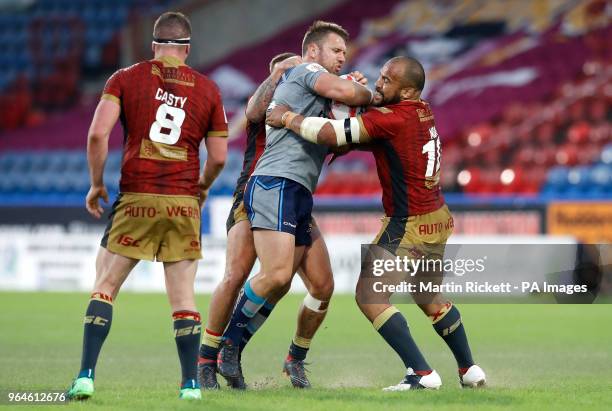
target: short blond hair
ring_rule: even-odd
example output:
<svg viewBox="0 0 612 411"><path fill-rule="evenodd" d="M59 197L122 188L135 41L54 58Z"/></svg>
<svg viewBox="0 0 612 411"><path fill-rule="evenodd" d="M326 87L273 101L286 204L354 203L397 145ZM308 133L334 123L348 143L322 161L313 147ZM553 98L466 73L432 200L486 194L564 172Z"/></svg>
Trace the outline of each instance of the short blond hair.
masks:
<svg viewBox="0 0 612 411"><path fill-rule="evenodd" d="M335 23L317 20L310 26L305 34L302 44L302 55L306 54L307 49L310 44L314 43L321 47L321 41L330 33L334 33L341 37L346 43L349 38L349 33L341 26Z"/></svg>

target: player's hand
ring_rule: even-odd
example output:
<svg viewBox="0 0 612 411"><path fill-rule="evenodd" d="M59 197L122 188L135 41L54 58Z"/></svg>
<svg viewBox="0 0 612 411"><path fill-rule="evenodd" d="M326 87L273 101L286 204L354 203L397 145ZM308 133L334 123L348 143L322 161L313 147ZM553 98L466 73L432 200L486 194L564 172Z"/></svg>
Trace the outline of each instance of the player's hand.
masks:
<svg viewBox="0 0 612 411"><path fill-rule="evenodd" d="M364 86L367 86L368 83L368 79L362 73L358 71L354 71L348 74L353 77L355 81L359 83Z"/></svg>
<svg viewBox="0 0 612 411"><path fill-rule="evenodd" d="M275 67L283 72L302 63L302 58L299 56L293 56L293 57L286 59L281 62L276 64Z"/></svg>
<svg viewBox="0 0 612 411"><path fill-rule="evenodd" d="M208 196L209 191L210 187L206 187L206 185L203 179L203 176L200 176L198 183L199 189L199 197L198 202L199 200L200 211L203 207Z"/></svg>
<svg viewBox="0 0 612 411"><path fill-rule="evenodd" d="M108 193L104 185L100 186L94 186L92 185L89 190L86 197L86 208L89 213L94 217L100 219L104 211L99 202L101 198L105 203L109 203L109 198Z"/></svg>
<svg viewBox="0 0 612 411"><path fill-rule="evenodd" d="M283 105L277 105L271 109L268 109L266 113L266 124L272 127L279 128L283 128L284 126L282 123L282 117L284 113L290 110L290 107Z"/></svg>

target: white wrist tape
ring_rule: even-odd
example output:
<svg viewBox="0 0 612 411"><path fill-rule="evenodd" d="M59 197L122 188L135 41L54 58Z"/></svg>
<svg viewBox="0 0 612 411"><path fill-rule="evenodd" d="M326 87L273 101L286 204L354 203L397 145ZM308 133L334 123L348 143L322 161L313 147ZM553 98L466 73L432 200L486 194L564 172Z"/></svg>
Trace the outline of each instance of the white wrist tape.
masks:
<svg viewBox="0 0 612 411"><path fill-rule="evenodd" d="M328 303L327 301L321 301L313 297L308 293L304 299L303 303L305 307L312 311L319 313L323 313L323 312L327 311Z"/></svg>
<svg viewBox="0 0 612 411"><path fill-rule="evenodd" d="M354 117L349 117L349 118L338 120L330 120L330 122L334 128L336 134L337 142L337 146L342 146L347 144L356 143L360 143L360 128L359 121Z"/></svg>
<svg viewBox="0 0 612 411"><path fill-rule="evenodd" d="M357 118L355 117L350 117L350 121L351 143L360 143L360 135L361 131L360 124Z"/></svg>
<svg viewBox="0 0 612 411"><path fill-rule="evenodd" d="M300 128L300 134L303 138L316 144L318 134L321 129L329 120L329 119L318 117L306 117L302 122Z"/></svg>
<svg viewBox="0 0 612 411"><path fill-rule="evenodd" d="M337 146L342 146L347 144L347 140L344 127L344 120L330 120L330 122L335 132L336 136Z"/></svg>
<svg viewBox="0 0 612 411"><path fill-rule="evenodd" d="M359 121L354 117L338 120L334 120L318 117L305 117L301 124L300 133L305 139L314 143L317 143L317 137L319 132L326 123L331 123L336 135L337 146L341 146L352 143L360 143L360 128Z"/></svg>

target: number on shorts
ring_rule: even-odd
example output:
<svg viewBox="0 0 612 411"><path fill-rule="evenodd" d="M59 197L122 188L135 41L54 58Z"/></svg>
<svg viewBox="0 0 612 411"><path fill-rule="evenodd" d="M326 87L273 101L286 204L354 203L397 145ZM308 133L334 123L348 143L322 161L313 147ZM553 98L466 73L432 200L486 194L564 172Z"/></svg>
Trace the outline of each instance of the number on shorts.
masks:
<svg viewBox="0 0 612 411"><path fill-rule="evenodd" d="M177 144L181 134L181 127L185 119L185 111L179 108L170 106L164 103L159 106L156 115L156 120L151 126L149 136L152 141L171 145Z"/></svg>

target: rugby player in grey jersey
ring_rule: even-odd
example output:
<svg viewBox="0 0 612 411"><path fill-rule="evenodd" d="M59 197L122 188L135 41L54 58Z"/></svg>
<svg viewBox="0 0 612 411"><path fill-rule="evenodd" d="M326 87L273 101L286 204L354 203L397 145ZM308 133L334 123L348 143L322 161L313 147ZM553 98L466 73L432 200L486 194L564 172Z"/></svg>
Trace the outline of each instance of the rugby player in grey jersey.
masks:
<svg viewBox="0 0 612 411"><path fill-rule="evenodd" d="M256 258L253 236L243 202L243 195L247 181L264 149L266 137L265 122L266 110L272 99L276 87L283 73L288 69L302 63L302 58L292 53L287 52L275 56L270 63L270 75L257 89L247 105L245 113L247 120L247 148L245 152L243 169L236 186L233 203L227 222L226 268L223 280L218 284L209 304L208 318L202 339L198 364L198 377L202 389L220 389L216 376L218 358L222 362L231 350L222 344L223 333L229 321L240 291L253 268ZM312 219L312 244L306 248L297 274L303 279L309 296L322 301L329 301L334 286L327 248L314 219ZM327 309L311 310L301 303L298 315L297 330L292 339L290 350L307 349L326 314ZM239 357L252 337L263 324L274 309L275 303L288 290L289 282L282 294L268 299L266 303L247 324L242 339L238 348ZM227 378L228 385L234 389L247 389L243 375ZM307 379L293 379L300 386L309 384Z"/></svg>
<svg viewBox="0 0 612 411"><path fill-rule="evenodd" d="M261 271L244 285L242 295L235 308L224 336L225 347L239 346L246 325L266 302L289 284L303 257L305 247L311 244L311 223L312 197L328 149L304 140L288 129L267 128L265 149L245 189L244 204L253 230L255 249L261 264ZM317 21L306 32L302 45L302 55L303 63L286 71L276 89L270 107L280 104L289 106L304 116L327 116L330 98L353 106L367 105L372 101L373 93L361 84L337 77L345 61L348 33L340 26L332 23ZM305 375L303 362L308 348L309 341L294 341L284 365L284 372L289 375L295 387L310 387ZM218 365L219 372L226 377L239 374L238 350L229 348ZM303 308L316 313L326 310L329 303L308 295L304 301ZM352 73L357 80L365 84L366 80L360 73Z"/></svg>

